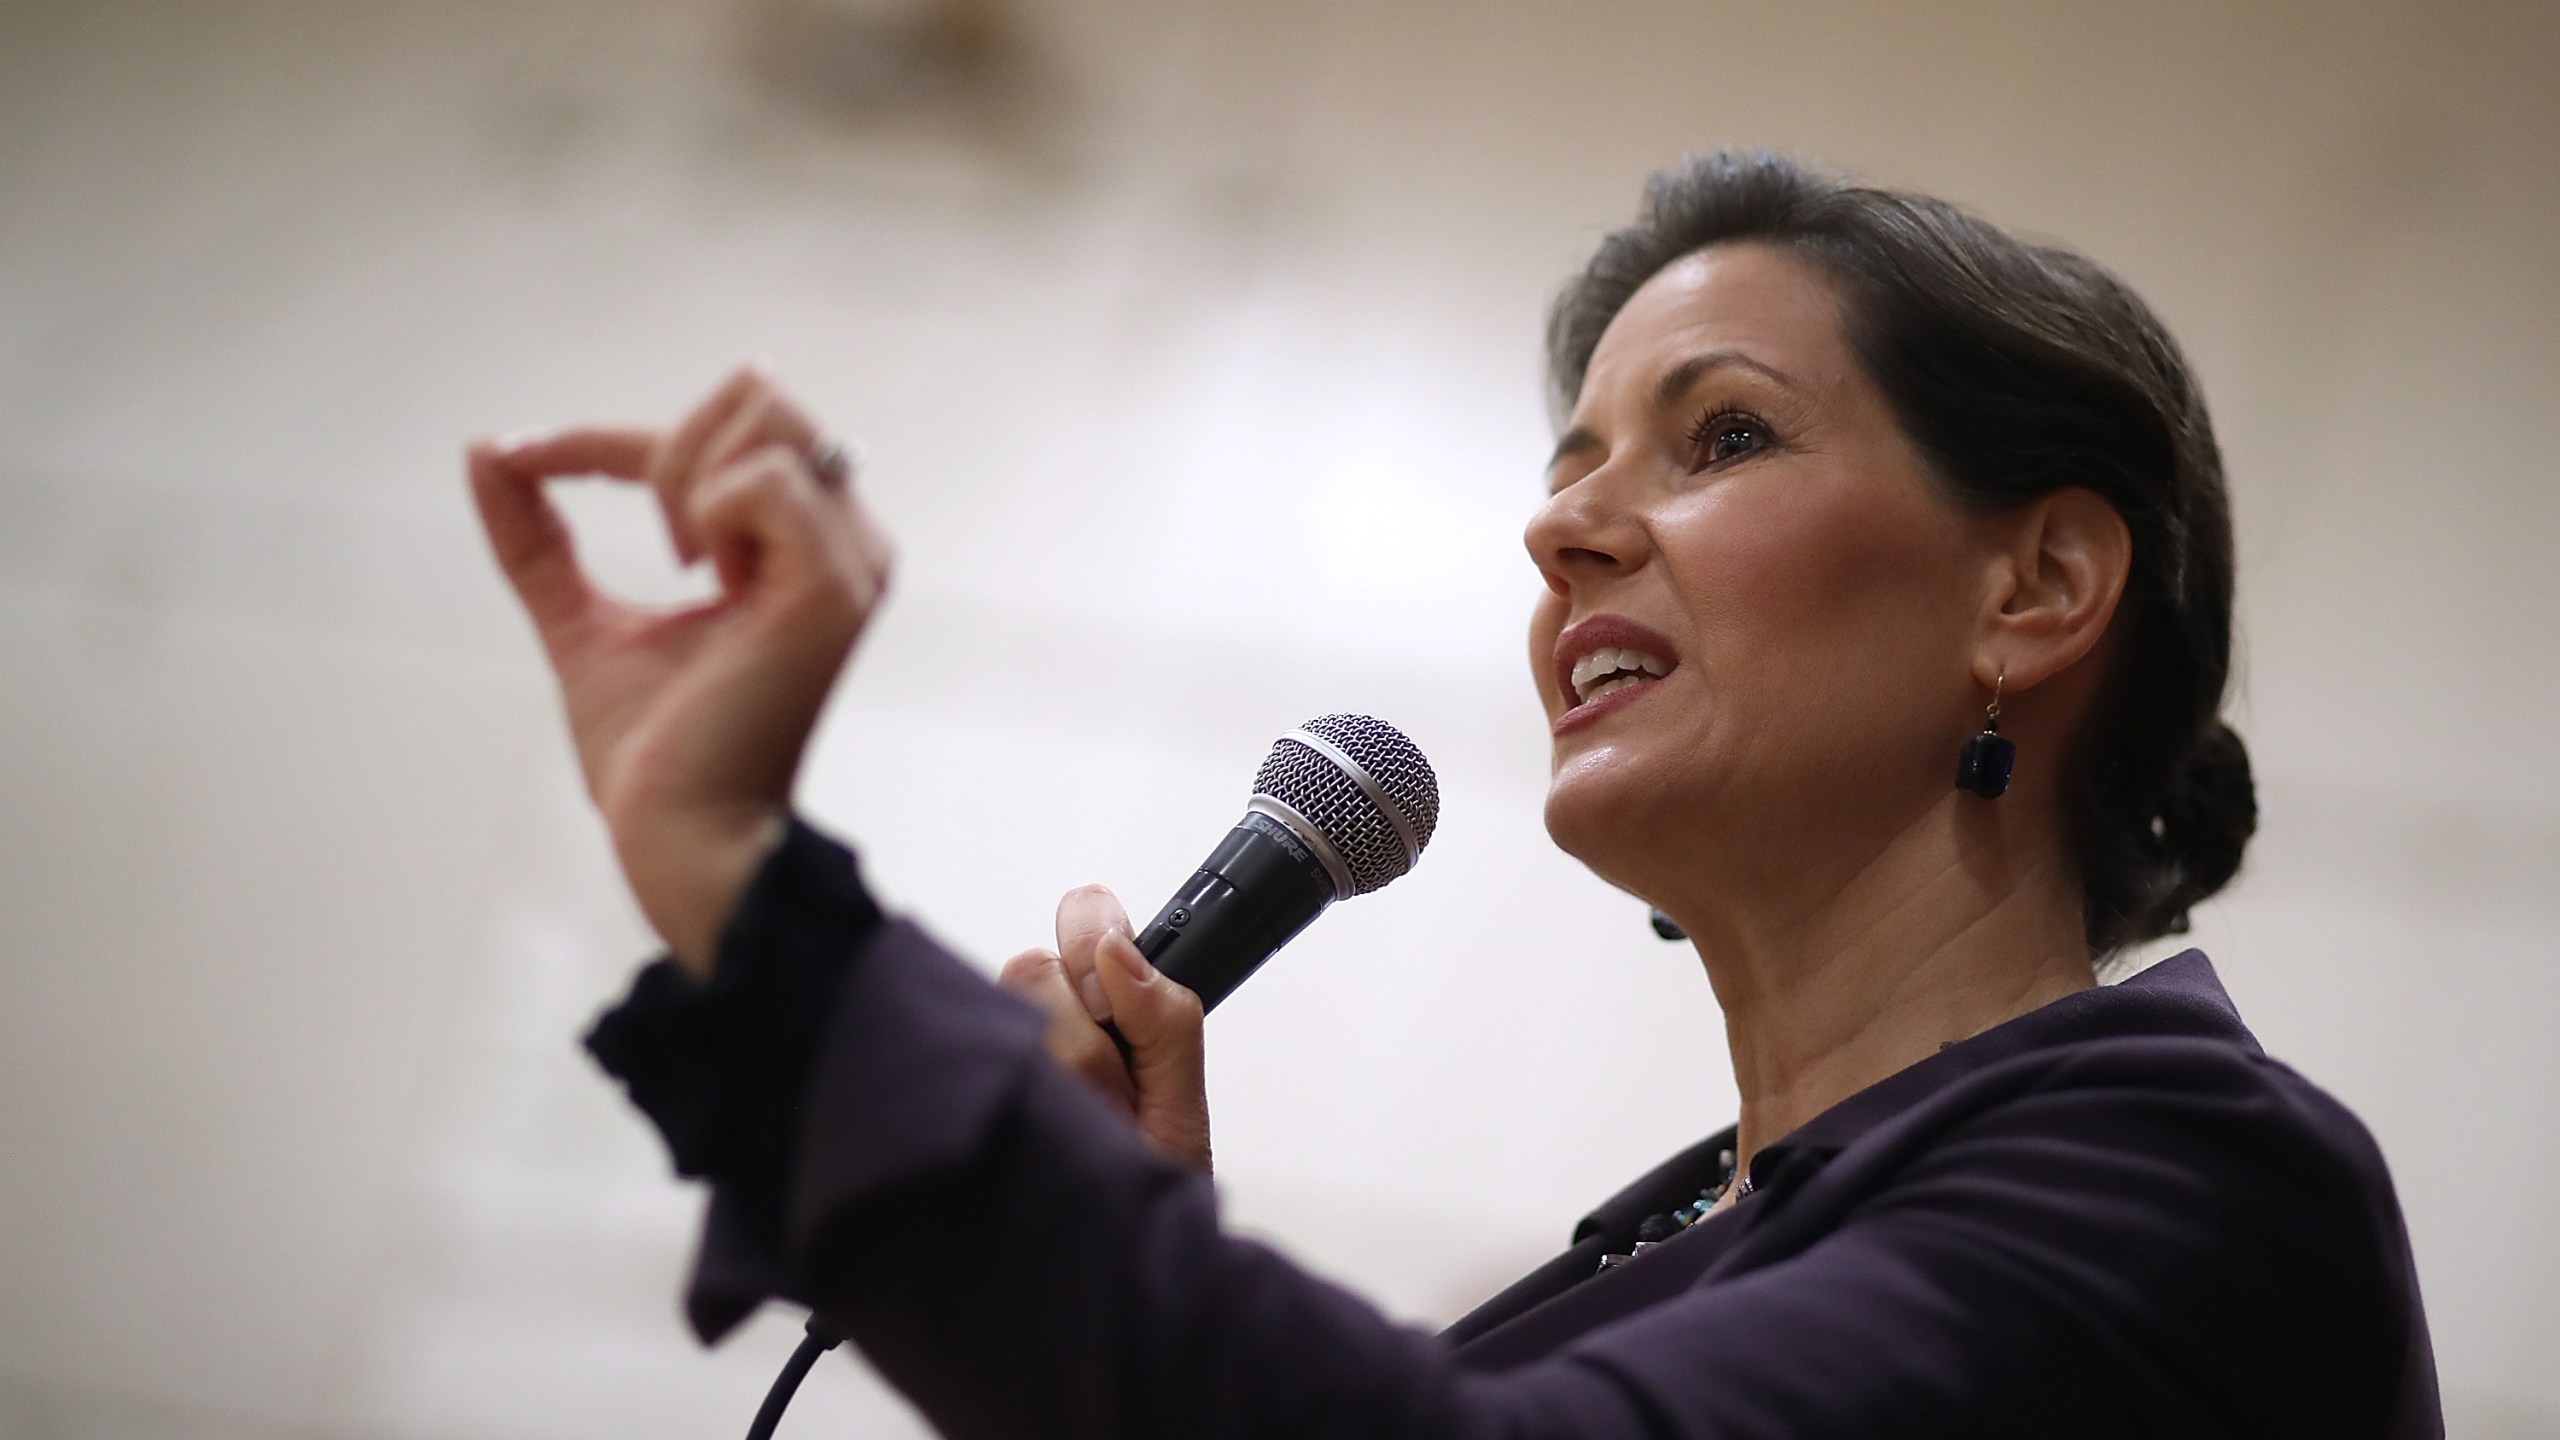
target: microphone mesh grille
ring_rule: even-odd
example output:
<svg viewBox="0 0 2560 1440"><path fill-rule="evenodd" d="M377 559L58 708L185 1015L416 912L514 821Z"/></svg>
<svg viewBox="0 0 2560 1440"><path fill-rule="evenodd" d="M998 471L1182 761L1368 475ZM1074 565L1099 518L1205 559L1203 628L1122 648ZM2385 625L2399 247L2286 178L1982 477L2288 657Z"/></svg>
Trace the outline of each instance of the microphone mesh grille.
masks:
<svg viewBox="0 0 2560 1440"><path fill-rule="evenodd" d="M1352 875L1355 895L1368 893L1403 875L1412 863L1398 830L1359 783L1326 755L1294 739L1277 741L1254 778L1254 792L1278 800L1307 817L1341 854ZM1365 715L1320 716L1300 727L1334 745L1353 760L1398 809L1415 838L1416 851L1427 844L1436 826L1439 803L1436 775L1418 748L1395 727Z"/></svg>

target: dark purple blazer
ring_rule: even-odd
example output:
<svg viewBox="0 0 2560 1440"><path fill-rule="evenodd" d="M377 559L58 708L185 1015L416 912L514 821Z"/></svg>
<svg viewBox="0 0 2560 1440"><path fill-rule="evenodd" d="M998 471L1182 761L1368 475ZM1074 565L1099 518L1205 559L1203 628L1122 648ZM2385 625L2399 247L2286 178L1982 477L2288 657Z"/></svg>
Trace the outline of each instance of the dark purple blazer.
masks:
<svg viewBox="0 0 2560 1440"><path fill-rule="evenodd" d="M1730 1137L1711 1137L1596 1209L1564 1252L1437 1337L1407 1329L1264 1247L1222 1231L1210 1181L1152 1155L1125 1119L1045 1059L1041 1019L911 925L882 918L843 849L797 825L741 901L707 986L653 965L588 1041L668 1137L679 1171L712 1181L712 1200L687 1305L698 1333L715 1340L770 1296L820 1309L947 1435L1197 1440L1326 1437L1838 1437L2441 1437L2432 1359L2402 1221L2382 1157L2352 1114L2259 1049L2200 952L2179 955L2120 985L2082 992L1955 1045L1847 1099L1754 1157L1748 1197L1603 1274L1600 1256L1630 1249L1640 1219L1695 1197Z"/></svg>

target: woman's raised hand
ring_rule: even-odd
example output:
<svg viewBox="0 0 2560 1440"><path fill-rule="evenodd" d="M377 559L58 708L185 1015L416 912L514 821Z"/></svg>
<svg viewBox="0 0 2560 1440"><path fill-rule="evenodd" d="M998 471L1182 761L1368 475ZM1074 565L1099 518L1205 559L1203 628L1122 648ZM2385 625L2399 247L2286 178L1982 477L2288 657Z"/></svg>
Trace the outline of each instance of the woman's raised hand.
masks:
<svg viewBox="0 0 2560 1440"><path fill-rule="evenodd" d="M720 930L749 878L779 835L803 751L826 697L889 580L892 553L883 533L852 494L842 457L769 378L751 368L734 374L674 429L578 428L518 443L476 443L468 452L472 488L495 555L531 618L558 678L583 775L644 914L690 973L708 976ZM546 482L572 476L606 476L653 488L678 557L688 563L708 557L719 577L716 597L675 611L636 608L596 588L580 567Z"/></svg>
<svg viewBox="0 0 2560 1440"><path fill-rule="evenodd" d="M1136 947L1126 912L1111 891L1095 884L1071 891L1059 902L1056 926L1057 950L1026 950L1005 964L999 982L1040 1007L1048 1017L1048 1047L1053 1059L1131 1114L1144 1137L1165 1157L1207 1172L1211 1163L1202 1042L1202 1008L1196 995L1154 968ZM1126 1043L1126 1053L1103 1027L1107 1020Z"/></svg>

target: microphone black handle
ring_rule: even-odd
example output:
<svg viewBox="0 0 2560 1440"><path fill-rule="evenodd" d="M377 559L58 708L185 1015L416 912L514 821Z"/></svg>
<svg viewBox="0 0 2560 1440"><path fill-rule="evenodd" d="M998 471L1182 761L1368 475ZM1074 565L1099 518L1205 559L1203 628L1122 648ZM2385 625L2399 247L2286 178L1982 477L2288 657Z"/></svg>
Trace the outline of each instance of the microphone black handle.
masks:
<svg viewBox="0 0 2560 1440"><path fill-rule="evenodd" d="M1255 810L1238 823L1136 937L1137 947L1159 970L1199 995L1204 1010L1213 1009L1275 952L1321 914L1337 895L1330 875L1305 841L1283 822Z"/></svg>

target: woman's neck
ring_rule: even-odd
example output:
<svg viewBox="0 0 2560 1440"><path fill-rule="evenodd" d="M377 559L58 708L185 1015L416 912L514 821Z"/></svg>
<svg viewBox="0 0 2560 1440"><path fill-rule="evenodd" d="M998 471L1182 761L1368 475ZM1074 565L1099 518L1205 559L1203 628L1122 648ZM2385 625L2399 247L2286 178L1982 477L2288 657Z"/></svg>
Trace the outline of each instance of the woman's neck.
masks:
<svg viewBox="0 0 2560 1440"><path fill-rule="evenodd" d="M1764 888L1747 904L1703 903L1682 916L1722 1005L1740 1105L1737 1157L1746 1166L1757 1151L1849 1096L1940 1049L2096 983L2084 939L2080 881L2056 844L2037 843L1957 807L1932 807L1932 814L1880 846L1865 862L1826 881L1821 893L1774 897Z"/></svg>

